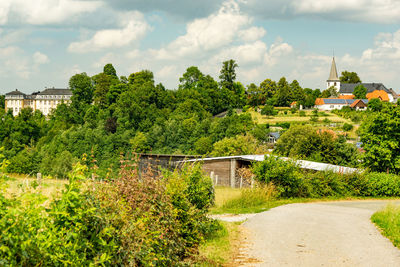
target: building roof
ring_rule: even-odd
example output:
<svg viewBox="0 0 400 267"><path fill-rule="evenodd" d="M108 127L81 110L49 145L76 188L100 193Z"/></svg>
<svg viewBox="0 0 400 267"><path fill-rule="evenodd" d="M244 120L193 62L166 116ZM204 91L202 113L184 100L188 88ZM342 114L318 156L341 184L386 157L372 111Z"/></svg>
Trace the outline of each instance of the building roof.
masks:
<svg viewBox="0 0 400 267"><path fill-rule="evenodd" d="M389 98L388 93L383 90L376 90L374 91L369 93L365 96L369 99L377 98L380 99L382 101L389 101Z"/></svg>
<svg viewBox="0 0 400 267"><path fill-rule="evenodd" d="M330 164L315 162L304 160L293 160L289 158L285 157L278 157L281 159L287 161L292 161L300 167L300 168L318 171L332 171L338 173L350 173L361 172L362 170L354 168L347 167ZM185 160L184 162L212 161L221 160L225 160L234 159L253 162L256 161L263 161L265 158L270 156L277 157L277 156L267 154L265 155L245 155L237 156L217 157L198 159Z"/></svg>
<svg viewBox="0 0 400 267"><path fill-rule="evenodd" d="M342 99L353 99L356 97L353 95L340 95L339 98Z"/></svg>
<svg viewBox="0 0 400 267"><path fill-rule="evenodd" d="M40 95L72 95L72 91L69 89L64 89L52 88L48 88L43 91L37 94Z"/></svg>
<svg viewBox="0 0 400 267"><path fill-rule="evenodd" d="M385 87L382 83L341 83L339 93L342 94L353 94L355 87L359 85L363 85L367 90L367 93L370 93L376 90L382 90L388 93L391 93L391 91Z"/></svg>
<svg viewBox="0 0 400 267"><path fill-rule="evenodd" d="M315 104L316 105L322 105L326 104L337 105L352 105L352 104L361 99L352 99L334 98L317 98ZM362 99L362 103L363 101L366 105L368 103L368 99Z"/></svg>
<svg viewBox="0 0 400 267"><path fill-rule="evenodd" d="M23 95L21 96L27 95L21 92L17 89L13 91L5 94L6 95Z"/></svg>
<svg viewBox="0 0 400 267"><path fill-rule="evenodd" d="M273 137L274 138L276 139L274 140L278 140L280 137L280 133L278 132L270 132L269 135Z"/></svg>
<svg viewBox="0 0 400 267"><path fill-rule="evenodd" d="M356 99L350 106L351 108L358 107L356 106L361 107L367 107L368 102L367 98L366 100L364 99Z"/></svg>
<svg viewBox="0 0 400 267"><path fill-rule="evenodd" d="M335 60L335 59L333 56L331 68L330 75L328 79L328 81L340 81L338 77L336 65Z"/></svg>

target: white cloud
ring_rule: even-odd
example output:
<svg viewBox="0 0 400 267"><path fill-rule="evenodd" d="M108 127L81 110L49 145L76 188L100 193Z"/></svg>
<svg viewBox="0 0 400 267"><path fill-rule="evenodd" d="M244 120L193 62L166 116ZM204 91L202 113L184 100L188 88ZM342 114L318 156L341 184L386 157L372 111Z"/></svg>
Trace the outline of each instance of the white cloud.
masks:
<svg viewBox="0 0 400 267"><path fill-rule="evenodd" d="M227 49L223 49L220 53L215 56L212 62L219 63L226 60L231 58L236 60L240 65L240 66L245 65L258 64L262 63L265 55L267 51L267 45L261 41L257 41L253 43L242 44L244 45L233 46Z"/></svg>
<svg viewBox="0 0 400 267"><path fill-rule="evenodd" d="M2 0L4 1L0 1L0 25L5 24L8 20L8 16L10 9L11 5L11 1L6 1Z"/></svg>
<svg viewBox="0 0 400 267"><path fill-rule="evenodd" d="M70 20L75 16L81 14L95 11L104 4L100 1L65 0L37 0L33 1L19 0L1 0L0 7L0 24L6 24L11 17L16 18L23 22L35 25L56 24Z"/></svg>
<svg viewBox="0 0 400 267"><path fill-rule="evenodd" d="M34 53L33 56L34 63L39 64L37 65L49 63L50 61L47 55L46 55L42 53L37 51L37 52Z"/></svg>
<svg viewBox="0 0 400 267"><path fill-rule="evenodd" d="M307 17L308 19L312 16L315 18L336 21L349 21L372 22L386 24L400 22L400 1L396 0L337 0L333 1L325 0L270 0L267 2L264 0L246 0L241 4L241 8L250 14L267 19L290 19L300 17Z"/></svg>
<svg viewBox="0 0 400 267"><path fill-rule="evenodd" d="M197 19L187 24L186 30L186 34L180 36L166 47L157 51L153 51L155 56L160 59L172 59L176 57L195 56L199 56L203 52L212 51L231 44L236 38L239 31L251 23L251 18L241 13L238 4L234 1L230 0L223 3L220 9L215 13L205 18Z"/></svg>
<svg viewBox="0 0 400 267"><path fill-rule="evenodd" d="M108 48L116 48L126 46L131 44L136 41L141 40L150 28L150 27L146 22L142 14L138 12L131 12L124 15L123 20L121 24L123 24L123 28L117 29L113 29L101 30L96 32L91 39L78 42L74 42L69 45L68 50L70 52L77 53L81 53L97 51Z"/></svg>
<svg viewBox="0 0 400 267"><path fill-rule="evenodd" d="M264 28L260 27L250 27L250 28L242 30L239 32L239 36L243 41L248 42L252 42L257 40L265 36L266 32L266 31Z"/></svg>
<svg viewBox="0 0 400 267"><path fill-rule="evenodd" d="M24 51L18 47L12 46L0 48L0 64L3 66L0 70L0 76L8 77L16 75L18 78L27 79L29 78L32 72L31 65L29 61L29 58L24 55Z"/></svg>

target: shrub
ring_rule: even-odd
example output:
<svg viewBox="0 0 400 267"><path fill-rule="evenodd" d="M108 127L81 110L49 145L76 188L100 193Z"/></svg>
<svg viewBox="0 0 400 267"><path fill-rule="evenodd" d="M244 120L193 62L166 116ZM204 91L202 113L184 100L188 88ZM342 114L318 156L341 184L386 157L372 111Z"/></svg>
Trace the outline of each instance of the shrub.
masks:
<svg viewBox="0 0 400 267"><path fill-rule="evenodd" d="M353 125L348 123L344 123L342 127L343 130L346 131L351 131L353 129Z"/></svg>
<svg viewBox="0 0 400 267"><path fill-rule="evenodd" d="M304 111L300 111L299 114L300 117L305 117L306 116L306 112Z"/></svg>
<svg viewBox="0 0 400 267"><path fill-rule="evenodd" d="M13 266L58 266L62 265L85 266L93 265L116 266L166 266L177 265L187 256L196 252L199 243L219 227L215 222L207 218L205 214L213 199L211 180L203 175L199 166L185 167L182 173L174 172L169 180L154 175L149 171L139 177L136 164L123 162L123 167L119 177L106 183L87 183L84 175L88 172L87 167L78 163L69 178L69 182L60 198L44 206L45 198L39 194L27 192L20 197L8 200L0 193L0 248L0 265Z"/></svg>
<svg viewBox="0 0 400 267"><path fill-rule="evenodd" d="M367 182L367 186L363 193L364 196L370 196L374 197L381 196L386 196L390 197L395 196L400 196L400 176L394 174L378 173L368 173L366 176Z"/></svg>
<svg viewBox="0 0 400 267"><path fill-rule="evenodd" d="M272 116L277 114L277 112L275 111L273 106L271 105L266 105L262 108L261 113L263 115Z"/></svg>
<svg viewBox="0 0 400 267"><path fill-rule="evenodd" d="M273 156L266 156L265 160L261 162L258 162L253 165L253 169L256 179L259 181L267 184L271 182L274 184L282 197L291 197L302 196L302 182L298 167L292 162L283 160Z"/></svg>

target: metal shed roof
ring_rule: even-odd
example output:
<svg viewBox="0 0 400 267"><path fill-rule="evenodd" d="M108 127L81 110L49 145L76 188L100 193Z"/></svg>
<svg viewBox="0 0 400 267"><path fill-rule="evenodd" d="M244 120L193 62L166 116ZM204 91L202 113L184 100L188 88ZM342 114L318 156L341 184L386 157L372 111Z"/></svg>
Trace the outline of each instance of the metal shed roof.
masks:
<svg viewBox="0 0 400 267"><path fill-rule="evenodd" d="M286 161L292 161L300 167L300 168L305 169L319 171L332 171L336 173L343 173L348 174L350 173L361 172L362 170L355 168L348 167L330 164L310 161L304 160L294 160L286 157L277 157L279 158ZM189 162L208 161L225 160L234 159L247 161L256 162L263 161L267 157L271 156L276 157L276 156L267 154L265 155L246 155L234 156L218 157L214 157L199 159L186 160L181 162Z"/></svg>

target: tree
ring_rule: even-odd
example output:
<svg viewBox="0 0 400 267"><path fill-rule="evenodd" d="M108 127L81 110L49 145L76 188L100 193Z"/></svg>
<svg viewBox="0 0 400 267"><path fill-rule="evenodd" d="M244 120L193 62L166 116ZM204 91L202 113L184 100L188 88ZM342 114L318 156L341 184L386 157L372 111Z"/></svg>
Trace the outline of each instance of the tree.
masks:
<svg viewBox="0 0 400 267"><path fill-rule="evenodd" d="M198 83L203 76L204 76L198 68L199 67L194 66L190 66L192 67L187 68L186 72L183 75L179 80L180 82L179 89L190 89L195 88Z"/></svg>
<svg viewBox="0 0 400 267"><path fill-rule="evenodd" d="M332 86L322 92L321 94L321 98L338 97L339 94L336 88L337 87Z"/></svg>
<svg viewBox="0 0 400 267"><path fill-rule="evenodd" d="M381 111L374 112L369 119L363 122L360 128L360 135L364 150L363 162L366 167L373 171L380 172L388 172L398 174L400 173L400 147L398 139L400 135L400 115L400 106L385 105Z"/></svg>
<svg viewBox="0 0 400 267"><path fill-rule="evenodd" d="M351 144L347 144L345 138L339 137L332 131L326 130L319 130L309 125L300 125L296 126L293 126L280 137L277 143L274 151L279 155L289 157L304 159L340 165L348 165L353 166L357 165L357 152L355 146Z"/></svg>
<svg viewBox="0 0 400 267"><path fill-rule="evenodd" d="M257 140L252 136L235 136L237 137L225 138L219 141L214 144L214 148L211 154L214 156L224 156L245 155L252 154L265 153L267 149L264 147L259 145Z"/></svg>
<svg viewBox="0 0 400 267"><path fill-rule="evenodd" d="M357 85L354 90L353 93L356 99L366 99L367 90L364 86L360 84L361 85Z"/></svg>
<svg viewBox="0 0 400 267"><path fill-rule="evenodd" d="M247 97L247 101L248 105L255 107L264 103L265 102L265 98L262 91L260 87L259 87L253 83L251 83L251 84L247 86L247 91L246 89Z"/></svg>
<svg viewBox="0 0 400 267"><path fill-rule="evenodd" d="M266 105L262 108L261 113L263 115L265 115L270 116L275 115L275 111L273 106L271 105Z"/></svg>
<svg viewBox="0 0 400 267"><path fill-rule="evenodd" d="M5 96L4 95L0 95L0 109L4 109L5 107Z"/></svg>
<svg viewBox="0 0 400 267"><path fill-rule="evenodd" d="M285 77L282 77L279 81L277 85L278 90L277 93L277 105L282 107L287 106L289 106L292 100L291 94L291 90L289 85Z"/></svg>
<svg viewBox="0 0 400 267"><path fill-rule="evenodd" d="M112 76L117 77L116 71L112 64L108 63L110 64L106 64L103 69L103 74L104 72L107 76L108 75Z"/></svg>
<svg viewBox="0 0 400 267"><path fill-rule="evenodd" d="M233 59L231 59L227 61L222 62L224 63L220 72L220 76L219 77L221 82L221 86L226 88L230 90L233 90L234 84L235 79L236 81L236 73L235 69L239 66L238 65Z"/></svg>
<svg viewBox="0 0 400 267"><path fill-rule="evenodd" d="M111 76L104 73L101 73L96 75L92 78L94 82L94 103L100 107L105 108L107 104L107 95L109 91L112 81Z"/></svg>
<svg viewBox="0 0 400 267"><path fill-rule="evenodd" d="M292 100L301 103L305 100L305 94L303 90L297 80L293 80L291 84L290 85L291 92L292 96Z"/></svg>
<svg viewBox="0 0 400 267"><path fill-rule="evenodd" d="M266 99L267 98L271 98L275 96L278 89L277 90L277 86L276 82L270 79L266 79L260 84L260 88L263 93Z"/></svg>
<svg viewBox="0 0 400 267"><path fill-rule="evenodd" d="M85 73L77 74L75 75L70 78L69 82L69 86L73 94L72 99L73 102L77 102L87 104L91 104L93 100L93 83L91 78L84 72Z"/></svg>
<svg viewBox="0 0 400 267"><path fill-rule="evenodd" d="M361 83L361 81L357 73L355 72L343 71L340 77L341 84L342 83Z"/></svg>
<svg viewBox="0 0 400 267"><path fill-rule="evenodd" d="M381 100L377 98L372 98L374 99L369 100L368 104L368 108L375 112L378 112L382 110L383 106L383 104Z"/></svg>

